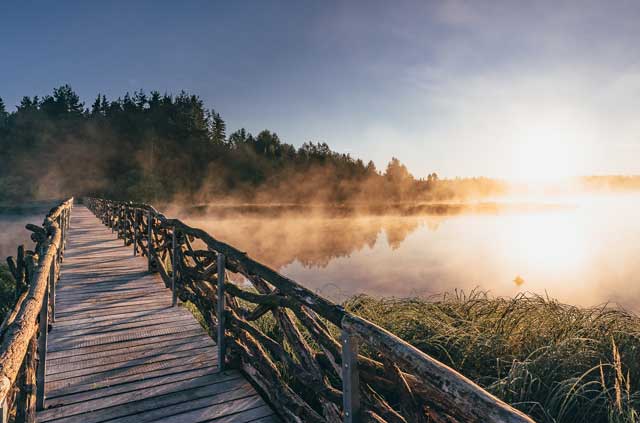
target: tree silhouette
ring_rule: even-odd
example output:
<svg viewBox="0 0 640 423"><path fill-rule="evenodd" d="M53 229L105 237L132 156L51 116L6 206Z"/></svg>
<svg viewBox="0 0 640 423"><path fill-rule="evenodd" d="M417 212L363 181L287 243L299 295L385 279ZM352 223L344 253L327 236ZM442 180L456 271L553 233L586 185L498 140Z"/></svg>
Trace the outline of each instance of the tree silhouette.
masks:
<svg viewBox="0 0 640 423"><path fill-rule="evenodd" d="M455 189L450 182L433 184L438 178L434 172L425 180L415 180L398 158L391 159L383 175L377 171L375 164L333 151L327 143L308 141L297 148L282 141L276 133L265 129L254 136L243 128L226 135L226 123L218 112L206 109L199 96L182 92L176 95L151 91L148 95L141 90L110 101L99 93L88 110L68 84L43 97L24 97L13 112L8 112L0 99L0 201L16 202L39 198L91 195L146 201L170 201L177 198L216 202L222 197L246 202L265 201L310 203L380 202L418 200L453 197ZM465 181L469 188L491 190L487 180Z"/></svg>

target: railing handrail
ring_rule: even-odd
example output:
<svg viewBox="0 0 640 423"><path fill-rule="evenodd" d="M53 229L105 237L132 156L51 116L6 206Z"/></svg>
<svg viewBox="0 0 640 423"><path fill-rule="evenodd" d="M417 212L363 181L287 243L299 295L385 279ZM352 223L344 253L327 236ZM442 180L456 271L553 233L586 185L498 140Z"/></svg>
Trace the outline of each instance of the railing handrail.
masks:
<svg viewBox="0 0 640 423"><path fill-rule="evenodd" d="M35 322L42 305L51 267L56 255L61 236L60 231L57 226L53 226L54 235L52 240L47 243L44 255L35 272L34 279L30 286L28 295L23 302L17 315L12 324L7 329L0 350L0 398L4 398L7 392L7 387L11 386L15 380L29 341L35 333L37 326Z"/></svg>
<svg viewBox="0 0 640 423"><path fill-rule="evenodd" d="M70 213L73 203L72 197L52 209L46 216L42 227L27 224L27 228L33 231L32 239L37 242L37 264L33 270L27 292L20 297L14 307L7 315L3 323L2 342L0 346L0 422L7 421L8 410L7 397L15 383L26 356L31 340L43 329L41 320L48 320L49 307L54 305L45 301L50 289L55 289L56 270L62 258L62 252L65 246ZM36 386L38 396L44 398L44 382ZM47 343L38 360L44 364ZM38 378L44 380L44 367L38 369ZM37 322L39 315L41 322L39 328Z"/></svg>
<svg viewBox="0 0 640 423"><path fill-rule="evenodd" d="M342 306L333 303L317 294L293 280L283 275L263 264L250 258L247 254L228 244L216 239L204 230L190 226L178 219L167 217L149 204L99 199L88 197L87 200L100 200L114 205L138 209L150 212L161 222L162 226L169 228L176 228L184 232L192 233L206 243L208 247L221 252L229 259L249 272L265 278L275 285L278 289L284 289L298 298L308 307L327 315L326 317L335 325L339 326L346 312Z"/></svg>
<svg viewBox="0 0 640 423"><path fill-rule="evenodd" d="M407 384L426 390L430 399L449 414L454 415L450 410L463 409L455 415L464 421L473 422L533 423L532 419L491 394L464 376L372 322L349 313L341 306L333 303L267 266L252 259L244 252L216 239L204 230L192 227L177 219L169 219L149 204L87 198L86 203L91 207L106 207L109 214L109 225L117 210L119 232L124 220L125 229L130 223L126 219L137 219L138 211L147 212L152 219L148 222L150 238L155 219L163 229L172 231L174 258L175 260L175 231L196 237L206 244L208 249L226 258L226 269L246 275L255 276L273 285L276 291L268 295L258 295L237 288L222 279L222 284L229 294L245 300L251 300L267 309L280 306L297 307L289 301L291 297L298 302L298 307L303 306L312 310L342 330L344 342L342 346L343 416L345 422L359 422L359 393L357 364L380 368L379 363L358 355L357 343L367 344L408 368L409 374L399 370L398 376ZM160 265L158 269L168 285L176 289L176 271L171 270L171 278ZM152 241L147 247L154 259L159 260ZM134 237L134 255L138 246L136 238L139 222L136 222L136 231ZM130 218L126 211L132 212L134 217ZM127 230L123 229L126 243ZM281 298L280 294L286 295L287 299ZM345 356L346 351L354 356Z"/></svg>

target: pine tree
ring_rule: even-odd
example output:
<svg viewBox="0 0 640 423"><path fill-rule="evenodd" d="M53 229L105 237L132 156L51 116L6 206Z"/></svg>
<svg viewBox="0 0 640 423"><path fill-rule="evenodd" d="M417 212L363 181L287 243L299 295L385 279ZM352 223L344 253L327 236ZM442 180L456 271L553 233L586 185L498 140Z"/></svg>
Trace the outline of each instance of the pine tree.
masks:
<svg viewBox="0 0 640 423"><path fill-rule="evenodd" d="M224 143L226 139L226 124L219 114L212 110L209 113L210 117L211 135L212 139L214 143Z"/></svg>
<svg viewBox="0 0 640 423"><path fill-rule="evenodd" d="M99 93L98 95L91 107L91 115L94 116L101 114L102 114L102 109L101 96Z"/></svg>
<svg viewBox="0 0 640 423"><path fill-rule="evenodd" d="M368 175L372 175L377 174L377 170L375 164L371 159L367 164L366 169L366 174Z"/></svg>
<svg viewBox="0 0 640 423"><path fill-rule="evenodd" d="M8 119L9 115L6 109L3 99L0 96L0 147L3 143L3 139L2 139L8 124Z"/></svg>
<svg viewBox="0 0 640 423"><path fill-rule="evenodd" d="M6 108L3 100L0 96L0 123L5 121L8 117L8 113L6 110Z"/></svg>

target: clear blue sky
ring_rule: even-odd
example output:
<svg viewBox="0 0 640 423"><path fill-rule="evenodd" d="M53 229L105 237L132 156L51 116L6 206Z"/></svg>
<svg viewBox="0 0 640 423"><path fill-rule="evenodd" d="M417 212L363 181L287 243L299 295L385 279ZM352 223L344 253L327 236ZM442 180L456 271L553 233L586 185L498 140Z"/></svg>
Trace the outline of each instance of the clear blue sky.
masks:
<svg viewBox="0 0 640 423"><path fill-rule="evenodd" d="M418 177L434 170L445 176L468 175L527 177L543 168L551 175L598 173L640 173L640 12L639 1L375 1L40 1L4 2L0 7L0 96L11 107L24 95L48 94L55 87L68 82L89 105L98 91L112 98L137 89L195 93L224 116L230 130L245 127L254 133L266 127L277 132L284 141L298 145L307 140L326 141L336 150L374 161L382 168L392 155L401 158Z"/></svg>

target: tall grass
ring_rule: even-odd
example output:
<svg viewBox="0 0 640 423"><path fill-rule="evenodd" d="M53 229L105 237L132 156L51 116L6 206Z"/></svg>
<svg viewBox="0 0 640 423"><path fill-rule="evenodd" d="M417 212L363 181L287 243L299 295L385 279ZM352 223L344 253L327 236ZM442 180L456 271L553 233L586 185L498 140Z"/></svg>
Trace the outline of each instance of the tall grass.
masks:
<svg viewBox="0 0 640 423"><path fill-rule="evenodd" d="M479 291L467 295L457 292L452 295L430 298L393 299L356 296L345 303L347 309L384 327L428 354L454 368L500 398L529 414L539 422L569 423L578 422L638 422L640 405L640 318L619 308L606 306L583 308L567 305L537 295L520 295L514 298L492 298Z"/></svg>
<svg viewBox="0 0 640 423"><path fill-rule="evenodd" d="M0 323L4 318L5 314L12 308L15 303L15 281L9 270L7 266L3 264L0 264Z"/></svg>
<svg viewBox="0 0 640 423"><path fill-rule="evenodd" d="M539 423L640 423L640 317L619 308L605 305L591 308L571 306L537 295L522 295L512 298L492 298L485 293L476 291L466 295L462 292L431 298L375 298L367 296L356 296L343 303L346 309L380 325L433 357L459 371L495 395L530 415ZM261 330L287 347L273 317L269 313L256 322ZM206 329L206 324L193 305L187 304ZM278 366L286 373L285 366Z"/></svg>

